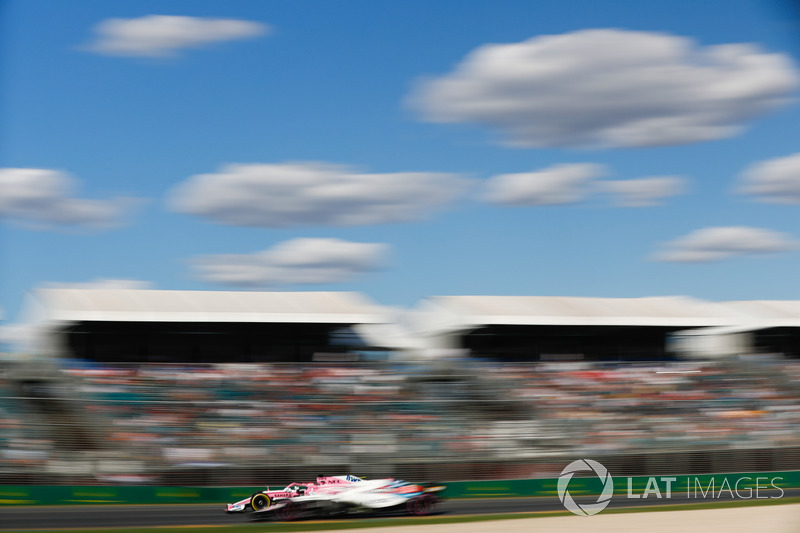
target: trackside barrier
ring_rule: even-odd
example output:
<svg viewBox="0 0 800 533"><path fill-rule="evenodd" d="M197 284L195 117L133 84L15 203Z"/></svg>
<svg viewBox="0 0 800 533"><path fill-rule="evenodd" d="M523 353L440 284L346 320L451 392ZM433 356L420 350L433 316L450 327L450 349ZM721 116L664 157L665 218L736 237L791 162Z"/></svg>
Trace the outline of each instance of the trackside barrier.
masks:
<svg viewBox="0 0 800 533"><path fill-rule="evenodd" d="M800 488L800 471L778 471L772 472L653 476L614 476L614 494L619 495L666 492L668 486L670 491L695 493L712 491L717 494L721 491L736 490L743 492L749 490L774 490L774 485L784 490ZM471 498L556 496L558 478L541 478L537 479L513 479L509 480L449 482L443 494L446 498L456 499ZM573 477L569 482L569 490L572 495L585 495L600 494L603 488L601 479L594 477Z"/></svg>
<svg viewBox="0 0 800 533"><path fill-rule="evenodd" d="M0 505L71 505L94 504L206 504L214 503L222 504L240 500L266 487L170 487L148 486L72 486L12 485L10 486L0 486Z"/></svg>
<svg viewBox="0 0 800 533"><path fill-rule="evenodd" d="M222 504L243 499L266 487L170 487L148 486L70 486L6 485L0 487L0 506L110 504ZM777 471L769 472L687 475L614 477L614 494L645 494L669 490L701 492L774 490L778 487L783 490L800 488L800 471ZM447 487L442 495L447 499L556 496L558 478L539 478L535 479L512 479L488 481L461 481L444 483ZM568 484L571 495L584 495L599 494L602 489L602 482L596 477L573 477Z"/></svg>

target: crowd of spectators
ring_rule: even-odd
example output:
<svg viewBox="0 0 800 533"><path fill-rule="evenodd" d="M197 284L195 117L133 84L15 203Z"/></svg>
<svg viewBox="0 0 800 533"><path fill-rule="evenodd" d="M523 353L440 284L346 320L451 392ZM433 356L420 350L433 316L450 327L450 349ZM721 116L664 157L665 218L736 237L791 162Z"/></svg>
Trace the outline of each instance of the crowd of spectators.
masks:
<svg viewBox="0 0 800 533"><path fill-rule="evenodd" d="M608 368L579 365L571 369L558 366L503 368L499 374L515 376L522 382L512 393L537 405L538 420L557 431L559 427L569 434L578 451L589 454L605 451L663 449L692 449L736 447L774 447L800 444L800 381L780 383L775 377L790 368L800 377L800 363L783 363L779 369L767 364L742 368L731 364L682 366L671 369L660 366L624 365Z"/></svg>
<svg viewBox="0 0 800 533"><path fill-rule="evenodd" d="M10 382L0 375L0 465L33 466L39 465L49 457L53 442L45 436L38 425L31 422L32 414L25 402L21 401Z"/></svg>
<svg viewBox="0 0 800 533"><path fill-rule="evenodd" d="M800 362L782 361L679 365L652 364L564 363L505 364L472 359L434 368L383 364L301 365L261 364L96 366L79 364L63 366L60 399L84 426L81 430L93 444L92 456L140 466L142 470L197 466L258 465L266 461L287 464L347 464L402 461L514 459L564 455L589 456L610 452L800 446ZM0 467L33 465L64 458L79 450L65 450L57 435L42 433L8 384L0 379Z"/></svg>

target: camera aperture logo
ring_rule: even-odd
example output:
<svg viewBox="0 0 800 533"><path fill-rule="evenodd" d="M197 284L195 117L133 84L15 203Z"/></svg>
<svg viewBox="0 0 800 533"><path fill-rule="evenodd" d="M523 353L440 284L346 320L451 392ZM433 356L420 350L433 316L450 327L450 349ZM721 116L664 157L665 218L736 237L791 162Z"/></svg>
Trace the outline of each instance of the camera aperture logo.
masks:
<svg viewBox="0 0 800 533"><path fill-rule="evenodd" d="M614 486L612 477L604 466L598 462L590 459L583 459L574 461L565 467L558 478L557 487L558 497L567 510L577 515L584 516L591 516L599 513L607 507L610 502L614 492ZM593 471L601 481L603 486L601 493L595 503L581 504L577 503L570 494L568 488L569 483L575 473L582 471Z"/></svg>

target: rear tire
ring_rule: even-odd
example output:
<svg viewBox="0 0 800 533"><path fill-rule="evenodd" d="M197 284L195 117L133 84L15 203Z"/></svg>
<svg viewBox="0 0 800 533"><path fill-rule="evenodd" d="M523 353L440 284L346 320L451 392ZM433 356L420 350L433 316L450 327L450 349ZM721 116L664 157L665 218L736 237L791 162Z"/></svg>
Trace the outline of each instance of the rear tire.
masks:
<svg viewBox="0 0 800 533"><path fill-rule="evenodd" d="M281 521L291 521L296 519L299 515L299 506L293 502L289 501L282 507L281 507L275 511L276 518Z"/></svg>
<svg viewBox="0 0 800 533"><path fill-rule="evenodd" d="M438 501L436 497L427 493L426 495L419 496L408 501L407 506L407 510L410 515L417 516L425 516L430 514L433 512Z"/></svg>

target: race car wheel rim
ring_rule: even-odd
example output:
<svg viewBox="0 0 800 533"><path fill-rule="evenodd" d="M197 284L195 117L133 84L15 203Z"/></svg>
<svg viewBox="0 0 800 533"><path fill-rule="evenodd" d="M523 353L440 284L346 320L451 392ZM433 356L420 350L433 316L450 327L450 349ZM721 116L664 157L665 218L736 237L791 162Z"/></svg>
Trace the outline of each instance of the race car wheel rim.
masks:
<svg viewBox="0 0 800 533"><path fill-rule="evenodd" d="M264 495L259 494L254 496L251 501L251 505L254 510L260 510L269 507L270 501L268 497Z"/></svg>

